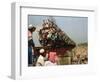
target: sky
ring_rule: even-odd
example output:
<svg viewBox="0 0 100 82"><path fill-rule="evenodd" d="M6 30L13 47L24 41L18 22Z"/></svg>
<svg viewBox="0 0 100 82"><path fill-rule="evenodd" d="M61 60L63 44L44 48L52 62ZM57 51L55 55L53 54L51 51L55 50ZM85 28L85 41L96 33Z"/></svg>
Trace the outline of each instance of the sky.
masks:
<svg viewBox="0 0 100 82"><path fill-rule="evenodd" d="M81 43L88 42L88 18L86 17L82 17L68 16L52 16L55 20L58 27L63 31L77 44ZM44 19L48 18L50 16L43 16L29 15L28 18L28 24L31 24L36 27L36 30L33 34L33 39L36 45L39 46L40 46L39 42L38 41L39 35L38 37L38 32L41 27L42 29L42 24Z"/></svg>

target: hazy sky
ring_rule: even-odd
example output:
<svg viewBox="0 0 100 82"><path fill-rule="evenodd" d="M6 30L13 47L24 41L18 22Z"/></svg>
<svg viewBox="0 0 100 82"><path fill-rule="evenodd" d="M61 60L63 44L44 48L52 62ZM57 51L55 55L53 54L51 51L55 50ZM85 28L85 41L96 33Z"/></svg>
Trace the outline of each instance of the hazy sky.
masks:
<svg viewBox="0 0 100 82"><path fill-rule="evenodd" d="M86 17L78 17L72 16L74 17L64 16L53 16L54 20L55 18L56 23L59 27L61 29L75 42L78 44L79 43L89 42L88 41L88 18ZM38 32L41 27L42 29L42 24L44 19L48 18L48 16L41 16L29 15L28 18L29 22L28 20L28 24L31 24L35 26L36 27L37 27L36 31L33 33L33 37L35 44L39 46L40 45L38 41Z"/></svg>

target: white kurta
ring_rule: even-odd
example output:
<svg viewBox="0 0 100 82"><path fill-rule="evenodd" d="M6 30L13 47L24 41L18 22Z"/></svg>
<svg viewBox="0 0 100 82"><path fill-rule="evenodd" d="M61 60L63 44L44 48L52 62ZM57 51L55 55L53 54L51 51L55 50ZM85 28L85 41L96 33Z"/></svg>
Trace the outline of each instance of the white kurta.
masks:
<svg viewBox="0 0 100 82"><path fill-rule="evenodd" d="M44 62L44 57L41 55L40 55L37 61L36 66L44 66L45 60Z"/></svg>

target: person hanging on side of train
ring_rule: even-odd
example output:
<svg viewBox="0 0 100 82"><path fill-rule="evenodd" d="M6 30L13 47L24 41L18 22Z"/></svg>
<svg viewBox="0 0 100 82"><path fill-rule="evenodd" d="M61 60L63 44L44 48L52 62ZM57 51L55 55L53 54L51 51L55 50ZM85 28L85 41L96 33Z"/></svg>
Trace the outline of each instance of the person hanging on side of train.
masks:
<svg viewBox="0 0 100 82"><path fill-rule="evenodd" d="M36 46L35 45L33 41L32 34L36 29L33 25L29 25L28 30L28 65L31 66L33 62L32 58L33 60L32 55L34 50L32 49Z"/></svg>

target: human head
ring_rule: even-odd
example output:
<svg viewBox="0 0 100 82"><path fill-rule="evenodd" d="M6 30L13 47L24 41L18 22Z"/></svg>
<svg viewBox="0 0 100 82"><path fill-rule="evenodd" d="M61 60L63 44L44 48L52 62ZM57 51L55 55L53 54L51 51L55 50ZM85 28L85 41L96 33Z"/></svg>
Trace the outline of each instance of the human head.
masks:
<svg viewBox="0 0 100 82"><path fill-rule="evenodd" d="M31 33L35 31L36 30L36 26L35 28L31 23L28 28L28 29Z"/></svg>
<svg viewBox="0 0 100 82"><path fill-rule="evenodd" d="M44 49L40 49L39 53L40 52L42 54L46 51Z"/></svg>

